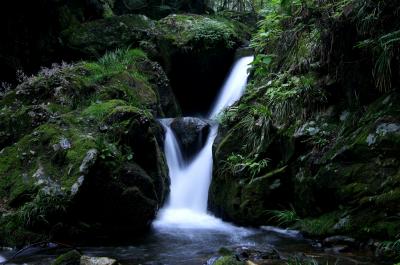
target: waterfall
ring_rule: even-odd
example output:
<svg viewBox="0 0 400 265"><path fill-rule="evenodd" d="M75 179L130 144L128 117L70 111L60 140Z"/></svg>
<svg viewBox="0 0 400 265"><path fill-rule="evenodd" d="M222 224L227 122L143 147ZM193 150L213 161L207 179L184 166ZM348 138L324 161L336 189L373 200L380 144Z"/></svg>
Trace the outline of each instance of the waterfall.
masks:
<svg viewBox="0 0 400 265"><path fill-rule="evenodd" d="M189 228L225 228L228 226L220 220L207 214L208 191L212 176L213 159L212 158L212 146L218 130L218 125L214 120L221 111L231 105L239 99L244 91L248 75L249 64L253 61L253 56L240 58L234 65L219 95L208 116L211 121L211 128L206 143L190 162L184 161L180 147L173 131L170 126L173 119L163 119L159 121L166 131L164 148L171 180L171 192L167 203L163 209L161 209L157 219L154 223L154 227L163 227L167 226Z"/></svg>
<svg viewBox="0 0 400 265"><path fill-rule="evenodd" d="M239 100L244 92L247 81L248 74L248 70L253 60L253 56L247 56L239 59L235 64L230 74L225 82L221 91L209 115L209 118L216 118L217 115L226 108L230 106L238 100Z"/></svg>

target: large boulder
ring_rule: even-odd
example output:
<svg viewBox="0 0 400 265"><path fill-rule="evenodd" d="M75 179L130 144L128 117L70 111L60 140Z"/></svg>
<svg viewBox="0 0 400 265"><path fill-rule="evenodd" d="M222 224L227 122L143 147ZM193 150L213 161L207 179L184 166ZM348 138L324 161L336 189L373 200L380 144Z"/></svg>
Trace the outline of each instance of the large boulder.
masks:
<svg viewBox="0 0 400 265"><path fill-rule="evenodd" d="M186 159L189 160L203 147L207 140L210 129L210 121L198 118L188 117L184 117L180 118L175 118L171 123L171 128L175 134L178 142L181 148L183 154Z"/></svg>
<svg viewBox="0 0 400 265"><path fill-rule="evenodd" d="M158 210L164 201L169 189L168 170L160 146L162 142L162 131L154 116L163 116L163 106L160 101L156 82L163 73L157 73L160 68L148 60L141 50L120 50L102 57L98 62L83 62L71 65L60 65L43 71L38 75L30 78L0 99L2 119L14 111L16 114L0 127L0 133L7 138L1 142L0 163L0 245L21 245L43 239L66 240L84 242L107 238L126 239L128 234L142 233L148 229ZM149 71L148 65L154 66Z"/></svg>

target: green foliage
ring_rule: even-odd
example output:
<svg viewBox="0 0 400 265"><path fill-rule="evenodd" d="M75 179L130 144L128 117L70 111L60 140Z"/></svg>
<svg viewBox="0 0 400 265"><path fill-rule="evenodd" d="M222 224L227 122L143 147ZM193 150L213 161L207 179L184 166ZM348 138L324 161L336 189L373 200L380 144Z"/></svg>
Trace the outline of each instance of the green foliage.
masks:
<svg viewBox="0 0 400 265"><path fill-rule="evenodd" d="M271 113L268 107L260 104L252 105L244 109L245 116L240 115L239 113L240 119L236 127L236 130L240 131L244 140L243 148L247 153L252 154L258 153L269 140L269 135L271 124Z"/></svg>
<svg viewBox="0 0 400 265"><path fill-rule="evenodd" d="M271 54L265 55L267 54L260 54L256 55L253 62L252 63L253 69L254 67L254 72L255 76L259 77L263 77L268 75L270 73L274 58L276 58L276 55Z"/></svg>
<svg viewBox="0 0 400 265"><path fill-rule="evenodd" d="M217 47L232 48L241 33L239 22L235 23L226 19L218 17L210 17L194 15L171 15L163 19L158 22L160 30L164 33L164 37L172 41L175 45L184 47L186 49L195 49L199 46L206 48Z"/></svg>
<svg viewBox="0 0 400 265"><path fill-rule="evenodd" d="M378 253L382 253L386 256L393 258L395 260L400 260L400 239L393 241L385 241L379 244L377 250ZM400 237L400 233L399 235L396 237Z"/></svg>
<svg viewBox="0 0 400 265"><path fill-rule="evenodd" d="M99 158L105 161L114 159L119 155L119 151L117 147L114 143L110 143L105 137L98 137L96 140L96 148L99 152Z"/></svg>
<svg viewBox="0 0 400 265"><path fill-rule="evenodd" d="M381 91L387 91L391 89L392 85L392 65L396 55L396 51L400 48L400 29L383 35L375 39L368 39L361 42L356 46L359 48L372 50L376 57L375 67L373 69L373 76L375 80L377 88Z"/></svg>
<svg viewBox="0 0 400 265"><path fill-rule="evenodd" d="M300 220L300 218L293 207L292 205L291 209L285 210L270 210L266 212L273 217L270 218L270 221L276 222L279 226L287 226L291 225Z"/></svg>
<svg viewBox="0 0 400 265"><path fill-rule="evenodd" d="M19 211L19 217L22 221L22 222L26 227L30 227L41 226L49 224L51 218L61 218L66 212L68 203L68 199L64 194L60 193L50 192L43 190L36 195L33 201L25 204Z"/></svg>
<svg viewBox="0 0 400 265"><path fill-rule="evenodd" d="M328 213L321 216L317 218L308 218L299 220L296 224L296 227L298 227L303 231L312 236L326 236L332 234L334 225L338 222L339 218L338 217L338 213L332 212L334 213Z"/></svg>
<svg viewBox="0 0 400 265"><path fill-rule="evenodd" d="M254 36L251 42L250 46L255 49L256 53L261 53L261 54L265 52L265 48L276 42L280 37L283 31L282 23L281 22L287 16L279 11L280 1L271 1L266 8L260 11L260 13L264 18L258 22L258 32Z"/></svg>
<svg viewBox="0 0 400 265"><path fill-rule="evenodd" d="M214 19L205 18L198 23L194 23L193 27L191 29L191 34L193 34L193 42L197 42L201 41L208 45L212 46L218 43L225 43L226 47L229 48L233 47L234 43L232 38L235 34L233 27L230 27L228 23L219 21Z"/></svg>
<svg viewBox="0 0 400 265"><path fill-rule="evenodd" d="M114 109L119 106L125 106L126 102L122 100L108 100L110 101L102 102L95 102L90 105L90 106L83 110L82 115L88 117L93 118L97 120L101 120L103 118L108 114Z"/></svg>
<svg viewBox="0 0 400 265"><path fill-rule="evenodd" d="M268 82L266 95L268 104L274 115L272 116L279 122L283 122L295 119L304 118L308 117L311 111L316 109L324 103L326 99L325 92L316 85L315 77L311 74L308 75L298 76L283 74L279 74L276 78Z"/></svg>
<svg viewBox="0 0 400 265"><path fill-rule="evenodd" d="M231 174L236 175L243 175L247 177L251 177L251 181L255 177L259 175L261 172L267 168L270 160L267 158L263 159L259 159L258 155L254 155L253 157L245 157L239 154L231 154L224 162L222 168L223 171L229 170Z"/></svg>
<svg viewBox="0 0 400 265"><path fill-rule="evenodd" d="M126 70L128 66L132 64L139 58L146 58L146 55L142 50L138 49L131 49L127 48L129 49L116 49L115 51L109 52L108 52L100 58L99 57L98 64L100 65L109 71L121 71Z"/></svg>

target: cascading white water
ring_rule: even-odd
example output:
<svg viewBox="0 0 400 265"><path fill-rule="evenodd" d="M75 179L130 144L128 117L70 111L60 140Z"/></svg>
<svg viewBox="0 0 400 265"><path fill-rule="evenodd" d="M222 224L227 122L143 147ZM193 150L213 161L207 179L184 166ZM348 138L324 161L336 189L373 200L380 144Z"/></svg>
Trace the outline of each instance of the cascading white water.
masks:
<svg viewBox="0 0 400 265"><path fill-rule="evenodd" d="M166 131L165 144L164 148L171 180L171 190L169 199L167 204L160 212L157 219L154 223L154 227L171 227L205 229L215 228L222 229L231 229L230 225L226 224L219 219L207 214L208 190L211 182L213 161L212 158L212 146L217 133L218 127L217 123L213 122L206 142L204 146L190 163L185 163L177 140L170 126L172 119L163 119L160 122ZM244 91L248 75L248 70L254 57L250 56L239 59L235 64L222 89L218 98L209 114L209 119L215 119L222 110L231 105L239 99Z"/></svg>
<svg viewBox="0 0 400 265"><path fill-rule="evenodd" d="M240 99L244 92L247 81L248 74L248 70L254 58L253 56L247 56L239 59L235 64L228 78L225 82L221 91L209 115L209 118L213 119L222 111L226 108L230 106L235 102Z"/></svg>

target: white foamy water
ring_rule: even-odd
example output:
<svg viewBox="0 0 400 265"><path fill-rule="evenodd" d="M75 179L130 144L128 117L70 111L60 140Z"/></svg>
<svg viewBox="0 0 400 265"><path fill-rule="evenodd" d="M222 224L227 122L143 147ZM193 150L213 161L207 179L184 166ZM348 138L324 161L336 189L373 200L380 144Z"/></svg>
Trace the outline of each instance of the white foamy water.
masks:
<svg viewBox="0 0 400 265"><path fill-rule="evenodd" d="M238 100L243 94L245 90L246 85L248 76L248 70L254 58L253 56L249 56L241 58L237 61L232 69L230 74L226 80L216 102L215 102L209 115L209 118L214 118L222 111L226 108L230 106Z"/></svg>
<svg viewBox="0 0 400 265"><path fill-rule="evenodd" d="M156 228L204 229L236 232L243 229L224 222L221 220L207 213L208 192L212 176L213 159L212 158L212 146L218 130L218 124L212 124L206 143L190 162L184 161L180 147L174 133L170 127L172 119L162 119L160 122L166 131L164 148L171 180L170 196L165 207L161 209L156 220L152 225ZM249 65L253 60L253 56L249 56L240 59L236 62L229 75L209 115L209 119L214 119L222 110L236 102L243 94L247 80Z"/></svg>

